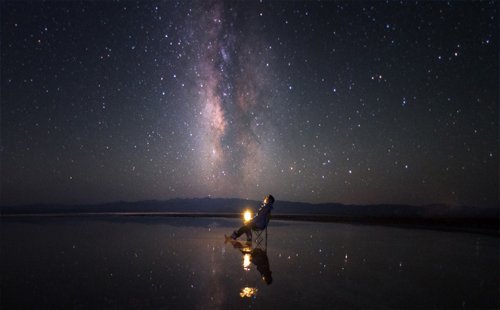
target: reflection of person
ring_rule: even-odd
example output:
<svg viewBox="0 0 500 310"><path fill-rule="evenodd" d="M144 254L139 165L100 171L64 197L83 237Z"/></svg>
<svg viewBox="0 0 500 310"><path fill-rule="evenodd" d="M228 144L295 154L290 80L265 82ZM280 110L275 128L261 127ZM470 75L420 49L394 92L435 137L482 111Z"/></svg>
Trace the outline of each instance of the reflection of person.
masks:
<svg viewBox="0 0 500 310"><path fill-rule="evenodd" d="M271 194L264 199L264 200L260 208L255 216L249 220L244 222L243 226L237 230L233 232L233 234L229 237L225 235L226 239L235 240L239 237L244 233L247 235L247 241L252 241L252 236L251 229L262 229L266 228L267 222L267 216L269 212L273 209L274 198Z"/></svg>
<svg viewBox="0 0 500 310"><path fill-rule="evenodd" d="M252 252L250 261L257 266L257 269L260 273L263 281L264 281L269 285L273 282L272 276L272 272L270 271L269 260L267 255L266 252L261 249L257 248Z"/></svg>
<svg viewBox="0 0 500 310"><path fill-rule="evenodd" d="M251 251L248 242L246 245L242 245L240 242L232 240L232 244L234 248L239 249L242 254L246 256L248 255L250 256L249 260L256 266L261 275L262 280L269 285L273 282L272 276L272 272L270 269L269 260L266 251L259 248L254 249ZM243 267L248 267L247 265Z"/></svg>

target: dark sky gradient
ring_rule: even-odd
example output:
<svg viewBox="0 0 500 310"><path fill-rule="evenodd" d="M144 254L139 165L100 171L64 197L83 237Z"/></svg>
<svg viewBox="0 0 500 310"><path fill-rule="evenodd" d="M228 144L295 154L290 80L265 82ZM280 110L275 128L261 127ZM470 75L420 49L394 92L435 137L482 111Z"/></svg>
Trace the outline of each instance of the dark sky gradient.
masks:
<svg viewBox="0 0 500 310"><path fill-rule="evenodd" d="M93 203L155 199L209 197L260 199L271 192L279 200L319 203L369 204L396 203L419 205L438 203L498 208L499 193L499 3L471 1L371 2L337 1L321 2L253 1L241 2L147 1L131 2L91 1L1 1L1 197L3 205L35 203Z"/></svg>

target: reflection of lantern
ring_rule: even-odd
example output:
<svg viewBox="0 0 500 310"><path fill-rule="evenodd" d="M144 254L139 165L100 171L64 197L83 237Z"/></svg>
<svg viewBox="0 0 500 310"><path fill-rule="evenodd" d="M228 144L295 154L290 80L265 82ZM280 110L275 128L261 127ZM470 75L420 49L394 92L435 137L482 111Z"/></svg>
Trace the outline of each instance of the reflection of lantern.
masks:
<svg viewBox="0 0 500 310"><path fill-rule="evenodd" d="M255 296L258 290L256 289L258 288L244 287L240 293L240 297L252 297L254 294Z"/></svg>
<svg viewBox="0 0 500 310"><path fill-rule="evenodd" d="M248 211L246 211L244 215L245 222L246 221L247 221L251 219L251 213Z"/></svg>
<svg viewBox="0 0 500 310"><path fill-rule="evenodd" d="M250 270L251 260L250 262L251 256L251 255L247 253L248 254L244 254L243 265L243 267L245 271L249 271Z"/></svg>

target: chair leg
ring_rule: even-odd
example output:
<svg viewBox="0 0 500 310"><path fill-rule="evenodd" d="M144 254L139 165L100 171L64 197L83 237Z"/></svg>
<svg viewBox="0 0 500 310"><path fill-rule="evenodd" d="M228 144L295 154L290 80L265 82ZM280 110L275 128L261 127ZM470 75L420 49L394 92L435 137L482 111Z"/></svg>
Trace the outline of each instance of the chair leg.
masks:
<svg viewBox="0 0 500 310"><path fill-rule="evenodd" d="M262 250L267 251L267 242L268 234L267 227L263 230L254 230L253 232L255 233L255 237L253 241L255 242L255 248L258 248ZM264 243L264 247L262 246L263 244L261 243Z"/></svg>
<svg viewBox="0 0 500 310"><path fill-rule="evenodd" d="M267 253L267 238L268 240L267 235L268 237L267 231L267 227L266 225L265 232L265 250Z"/></svg>

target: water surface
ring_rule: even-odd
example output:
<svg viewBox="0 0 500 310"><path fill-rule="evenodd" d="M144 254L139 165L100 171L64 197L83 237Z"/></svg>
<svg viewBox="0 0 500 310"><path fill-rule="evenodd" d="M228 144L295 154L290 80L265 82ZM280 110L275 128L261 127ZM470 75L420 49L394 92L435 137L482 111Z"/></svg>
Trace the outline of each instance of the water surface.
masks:
<svg viewBox="0 0 500 310"><path fill-rule="evenodd" d="M338 309L421 308L488 309L499 308L499 246L497 237L475 234L330 223L271 221L266 252L256 248L255 243L249 246L244 241L226 244L223 235L230 233L242 223L238 219L209 218L118 217L97 217L1 218L1 303L3 309L18 308L118 308L210 309L292 309L319 308Z"/></svg>

